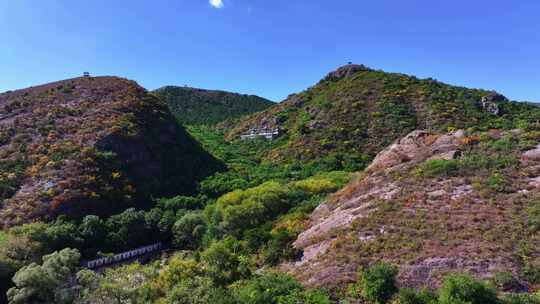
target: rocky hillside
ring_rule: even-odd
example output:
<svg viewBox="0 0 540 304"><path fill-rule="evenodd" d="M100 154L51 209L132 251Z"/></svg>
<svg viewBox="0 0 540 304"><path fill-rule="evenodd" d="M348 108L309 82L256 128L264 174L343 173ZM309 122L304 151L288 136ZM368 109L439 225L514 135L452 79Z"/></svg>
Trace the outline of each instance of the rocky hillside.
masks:
<svg viewBox="0 0 540 304"><path fill-rule="evenodd" d="M286 100L265 111L251 115L234 126L227 136L229 140L239 139L242 134L258 133L262 130L271 130L280 129L281 144L268 153L267 160L310 160L337 153L354 154L362 154L368 157L374 157L377 153L397 139L416 129L423 129L441 131L472 127L477 129L498 128L511 128L521 121L534 121L540 117L540 110L529 104L510 102L502 95L489 91L452 86L430 79L419 79L413 76L373 70L361 65L347 65L330 73L316 85L303 92L289 96Z"/></svg>
<svg viewBox="0 0 540 304"><path fill-rule="evenodd" d="M207 124L215 124L231 118L236 118L264 110L275 104L266 99L253 95L248 95L212 90L207 90L185 87L166 86L155 91L153 93L166 101L171 111L180 122L184 124L194 125Z"/></svg>
<svg viewBox="0 0 540 304"><path fill-rule="evenodd" d="M444 274L456 271L467 271L482 279L492 277L501 272L508 272L514 281L508 279L509 289L522 290L540 281L540 131L532 126L527 130L504 131L493 129L487 132L457 131L450 133L435 133L416 130L398 140L378 154L371 165L354 181L312 212L307 228L293 244L304 253L301 260L282 266L291 271L308 286L341 286L356 279L357 270L378 261L399 265L399 281L402 286L419 287L438 287Z"/></svg>
<svg viewBox="0 0 540 304"><path fill-rule="evenodd" d="M123 210L130 206L146 207L151 201L151 197L167 196L195 192L196 182L223 167L202 149L175 121L165 104L132 81L114 77L89 77L68 80L1 94L0 101L0 225L5 226L40 218L49 219L61 214L77 217L90 213L104 215Z"/></svg>

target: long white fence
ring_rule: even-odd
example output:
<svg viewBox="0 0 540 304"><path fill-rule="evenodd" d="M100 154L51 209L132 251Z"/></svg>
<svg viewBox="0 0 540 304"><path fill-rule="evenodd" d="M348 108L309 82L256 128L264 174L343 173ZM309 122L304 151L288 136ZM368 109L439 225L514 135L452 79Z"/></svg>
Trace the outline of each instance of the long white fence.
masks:
<svg viewBox="0 0 540 304"><path fill-rule="evenodd" d="M162 249L162 242L157 243L117 254L111 257L103 258L87 261L84 266L89 269L93 269L113 264L122 262L145 254L154 252Z"/></svg>

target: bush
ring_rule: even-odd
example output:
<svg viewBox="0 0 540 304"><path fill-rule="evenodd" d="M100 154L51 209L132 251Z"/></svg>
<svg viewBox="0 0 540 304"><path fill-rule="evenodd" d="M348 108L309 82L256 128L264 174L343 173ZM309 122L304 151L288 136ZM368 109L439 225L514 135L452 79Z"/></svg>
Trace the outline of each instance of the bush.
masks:
<svg viewBox="0 0 540 304"><path fill-rule="evenodd" d="M206 224L203 216L201 212L190 212L185 215L179 220L175 223L172 229L173 237L173 243L175 247L182 249L187 249L194 250L198 248L201 242L202 238L206 231Z"/></svg>
<svg viewBox="0 0 540 304"><path fill-rule="evenodd" d="M492 284L499 290L504 291L514 290L519 289L520 285L516 278L514 277L512 273L508 272L497 272L491 279Z"/></svg>
<svg viewBox="0 0 540 304"><path fill-rule="evenodd" d="M250 280L242 281L235 285L233 292L238 303L247 304L278 304L279 298L285 299L283 298L302 290L301 285L293 278L289 275L281 273L275 273L270 272L257 276ZM281 302L284 303L292 303L290 302Z"/></svg>
<svg viewBox="0 0 540 304"><path fill-rule="evenodd" d="M348 182L349 178L349 173L336 171L328 173L319 175L299 181L293 183L294 187L299 189L312 195L334 192L344 186Z"/></svg>
<svg viewBox="0 0 540 304"><path fill-rule="evenodd" d="M396 282L395 278L398 272L397 267L382 263L378 263L363 271L361 285L362 283L362 292L367 299L377 304L387 303L398 290L396 286Z"/></svg>
<svg viewBox="0 0 540 304"><path fill-rule="evenodd" d="M450 176L454 175L459 170L460 164L459 160L453 160L435 159L433 160L429 160L424 163L421 168L425 176L432 177L441 175Z"/></svg>
<svg viewBox="0 0 540 304"><path fill-rule="evenodd" d="M236 190L220 197L217 201L215 209L222 219L222 225L227 231L236 236L240 236L242 231L256 227L284 212L290 209L299 199L294 196L297 194L288 187L276 182L268 182L259 186L245 190Z"/></svg>
<svg viewBox="0 0 540 304"><path fill-rule="evenodd" d="M507 304L540 304L540 299L538 296L527 294L509 294L505 296L504 296L502 300L502 303Z"/></svg>
<svg viewBox="0 0 540 304"><path fill-rule="evenodd" d="M64 303L68 294L73 291L69 285L70 279L74 274L74 272L79 263L80 253L74 249L63 249L62 251L43 256L43 265L33 263L20 269L13 277L13 281L16 287L11 288L7 294L10 303L14 304L21 303Z"/></svg>
<svg viewBox="0 0 540 304"><path fill-rule="evenodd" d="M292 242L296 239L296 235L291 233L284 229L279 229L276 231L271 233L271 239L266 245L262 252L262 254L265 264L276 265L280 262L284 260L288 260L292 259L297 255L298 251L292 246Z"/></svg>
<svg viewBox="0 0 540 304"><path fill-rule="evenodd" d="M282 296L278 297L278 304L331 304L332 302L329 297L327 293L321 290L315 289L305 291L297 290L286 296Z"/></svg>
<svg viewBox="0 0 540 304"><path fill-rule="evenodd" d="M446 278L440 290L439 299L440 304L488 304L499 303L495 290L484 283L475 279L467 274L461 274L457 275L453 275Z"/></svg>
<svg viewBox="0 0 540 304"><path fill-rule="evenodd" d="M423 290L418 292L413 289L408 289L407 288L399 290L399 304L437 304L437 295L432 292L428 290Z"/></svg>
<svg viewBox="0 0 540 304"><path fill-rule="evenodd" d="M236 240L232 238L228 238L222 241L216 241L210 245L211 246L201 254L201 259L208 269L208 274L218 286L224 286L240 279L248 277L250 273L249 264L246 258L241 253L242 249L240 243Z"/></svg>

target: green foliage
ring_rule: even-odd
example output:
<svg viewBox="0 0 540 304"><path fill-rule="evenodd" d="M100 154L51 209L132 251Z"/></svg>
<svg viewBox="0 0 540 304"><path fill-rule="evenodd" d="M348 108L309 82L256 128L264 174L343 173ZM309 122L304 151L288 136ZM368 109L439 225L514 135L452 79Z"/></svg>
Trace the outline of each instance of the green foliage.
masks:
<svg viewBox="0 0 540 304"><path fill-rule="evenodd" d="M223 241L216 241L210 245L210 247L201 253L201 259L207 267L209 277L218 285L226 285L243 278L248 277L250 273L249 260L242 253L243 250L238 241L232 238L228 238Z"/></svg>
<svg viewBox="0 0 540 304"><path fill-rule="evenodd" d="M293 183L293 187L297 188L312 195L334 192L341 188L347 183L349 179L349 175L345 172L331 172L329 173L321 174L316 176Z"/></svg>
<svg viewBox="0 0 540 304"><path fill-rule="evenodd" d="M514 290L518 289L520 286L519 282L517 280L512 273L508 272L498 272L494 274L490 281L494 286L494 287L501 291Z"/></svg>
<svg viewBox="0 0 540 304"><path fill-rule="evenodd" d="M387 303L398 290L396 286L395 278L398 271L396 267L383 263L378 263L373 265L363 272L361 282L363 295L369 300L376 304L382 304Z"/></svg>
<svg viewBox="0 0 540 304"><path fill-rule="evenodd" d="M437 304L437 295L429 290L425 290L417 291L413 289L404 288L399 290L398 300L399 298L399 304Z"/></svg>
<svg viewBox="0 0 540 304"><path fill-rule="evenodd" d="M275 182L268 182L259 186L243 190L237 190L224 195L217 200L215 211L221 219L221 224L226 231L234 235L240 235L242 231L258 226L284 212L291 208L298 200L298 194L291 190L288 186Z"/></svg>
<svg viewBox="0 0 540 304"><path fill-rule="evenodd" d="M536 296L537 295L523 294L508 294L504 296L503 297L501 303L506 304L540 304L540 297Z"/></svg>
<svg viewBox="0 0 540 304"><path fill-rule="evenodd" d="M301 285L289 275L278 273L267 272L261 275L257 275L250 280L238 282L234 287L233 292L238 303L251 304L278 304L280 297L286 297L297 292L302 290ZM286 301L286 298L283 298L284 303L291 303Z"/></svg>
<svg viewBox="0 0 540 304"><path fill-rule="evenodd" d="M169 198L162 198L157 200L156 208L164 210L168 210L172 211L176 213L179 209L190 210L194 210L203 208L206 202L206 198L201 196L197 197L179 196Z"/></svg>
<svg viewBox="0 0 540 304"><path fill-rule="evenodd" d="M198 248L206 231L206 224L203 216L201 212L189 212L180 219L175 223L172 229L173 237L173 242L174 246L178 248L183 249L193 250Z"/></svg>
<svg viewBox="0 0 540 304"><path fill-rule="evenodd" d="M215 124L225 120L239 117L266 109L275 103L257 96L251 95L244 95L219 91L211 91L191 88L168 86L158 89L154 93L160 98L164 99L168 105L170 110L179 121L184 124L194 125L205 124Z"/></svg>
<svg viewBox="0 0 540 304"><path fill-rule="evenodd" d="M490 287L486 284L480 281L478 281L469 275L465 274L459 274L457 275L448 276L443 283L439 293L439 303L442 304L492 304L499 303L495 290Z"/></svg>
<svg viewBox="0 0 540 304"><path fill-rule="evenodd" d="M494 93L488 91L452 86L430 79L419 79L413 76L385 72L362 68L351 73L343 72L344 77L327 77L305 91L291 96L281 104L242 119L238 125L227 134L229 139L235 138L252 128L260 126L262 121L268 122L276 119L284 132L282 141L270 151L265 159L276 163L287 162L302 159L304 163L337 153L357 154L361 153L372 157L397 139L416 129L425 129L445 132L449 129L467 129L484 131L494 127L507 130L518 128L530 129L540 118L540 109L526 103L514 102L503 102L499 104L500 116L490 113L482 108L481 99ZM508 143L503 141L496 144L495 149L508 149Z"/></svg>
<svg viewBox="0 0 540 304"><path fill-rule="evenodd" d="M280 304L329 304L333 303L328 295L325 291L316 289L310 290L298 290L296 289L288 295L284 296L279 296L277 303Z"/></svg>
<svg viewBox="0 0 540 304"><path fill-rule="evenodd" d="M7 292L9 303L13 304L22 303L68 303L73 299L72 291L69 287L69 280L78 265L80 256L77 250L68 249L48 255L43 256L43 265L33 263L20 269L13 278L15 286Z"/></svg>
<svg viewBox="0 0 540 304"><path fill-rule="evenodd" d="M449 176L456 174L459 168L459 160L452 160L436 159L432 159L434 160L429 160L424 163L421 168L424 175L430 177L442 175Z"/></svg>
<svg viewBox="0 0 540 304"><path fill-rule="evenodd" d="M282 261L287 260L291 260L298 255L298 251L292 246L292 242L296 239L297 235L285 229L279 229L275 231L272 231L270 235L270 239L263 249L262 252L262 257L265 264L272 265L276 265Z"/></svg>

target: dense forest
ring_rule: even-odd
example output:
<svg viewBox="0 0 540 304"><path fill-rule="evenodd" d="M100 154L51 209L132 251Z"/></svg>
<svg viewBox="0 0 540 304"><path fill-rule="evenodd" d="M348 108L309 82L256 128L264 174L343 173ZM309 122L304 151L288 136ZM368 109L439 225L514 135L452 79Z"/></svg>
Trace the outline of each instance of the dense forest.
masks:
<svg viewBox="0 0 540 304"><path fill-rule="evenodd" d="M264 110L273 105L274 103L258 96L233 93L223 91L211 90L206 90L186 87L166 86L153 91L153 94L161 98L167 103L172 114L183 124L193 125L206 124L215 124L230 119L239 118L243 116Z"/></svg>

